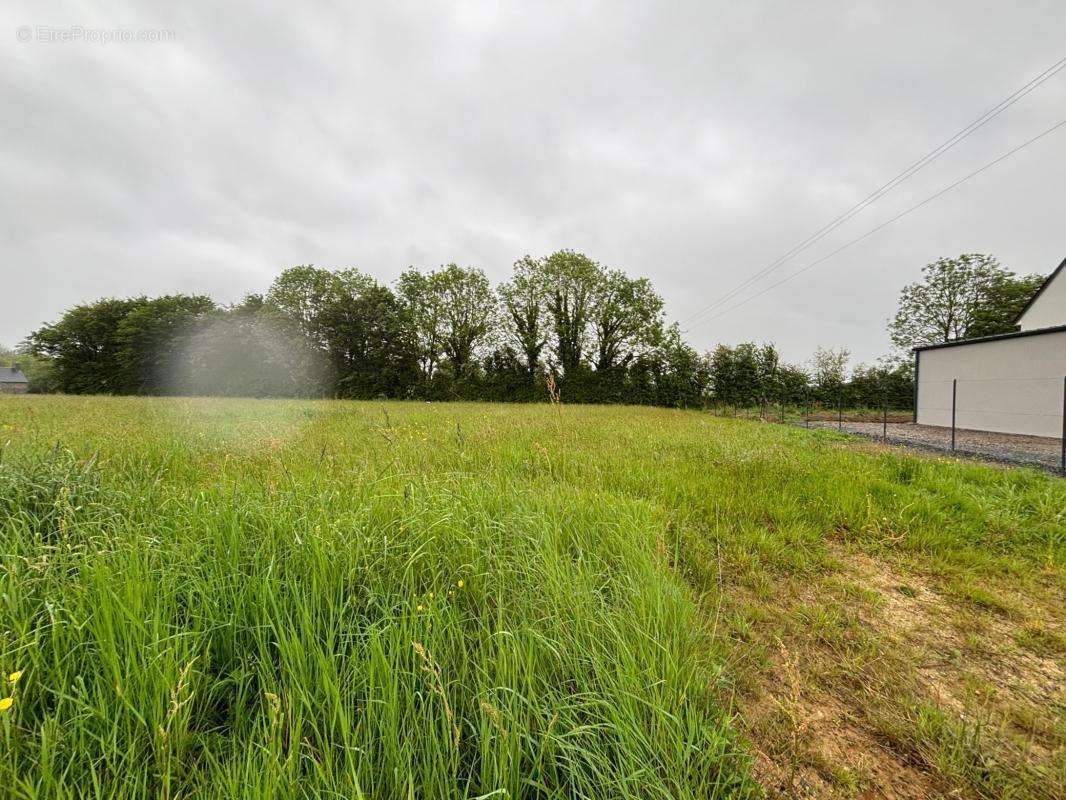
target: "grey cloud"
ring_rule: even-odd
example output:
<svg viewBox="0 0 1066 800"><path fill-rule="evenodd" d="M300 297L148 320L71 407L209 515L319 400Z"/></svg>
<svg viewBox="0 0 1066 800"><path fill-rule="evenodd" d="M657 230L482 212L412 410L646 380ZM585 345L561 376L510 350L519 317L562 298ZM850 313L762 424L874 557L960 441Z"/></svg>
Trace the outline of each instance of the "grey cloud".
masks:
<svg viewBox="0 0 1066 800"><path fill-rule="evenodd" d="M590 4L398 3L339 9L330 4L176 4L171 9L119 2L96 5L15 3L0 34L0 271L7 315L0 319L0 342L13 343L72 304L102 296L190 290L226 301L265 287L282 267L298 263L361 267L388 281L409 264L469 263L502 280L517 257L569 246L656 282L674 319L684 319L781 254L1062 56L1066 8L1059 2L952 2ZM817 345L845 347L869 361L889 349L883 326L901 286L937 257L964 251L993 252L1018 272L1046 271L1062 258L1066 133L1062 131L796 280L687 334L700 347L752 338L775 341L790 360L802 359ZM1066 71L784 269L795 270L1066 116ZM19 43L14 30L21 25L172 29L172 43Z"/></svg>

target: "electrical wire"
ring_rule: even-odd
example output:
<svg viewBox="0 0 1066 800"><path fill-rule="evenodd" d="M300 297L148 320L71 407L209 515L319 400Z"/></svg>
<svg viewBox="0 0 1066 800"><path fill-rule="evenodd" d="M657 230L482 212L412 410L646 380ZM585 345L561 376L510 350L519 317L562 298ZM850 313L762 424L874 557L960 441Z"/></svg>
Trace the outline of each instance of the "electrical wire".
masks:
<svg viewBox="0 0 1066 800"><path fill-rule="evenodd" d="M791 280L897 221L940 197L955 188L1005 160L1025 148L1066 125L1066 118L1016 147L945 187L937 192L866 232L782 279L764 288L758 292L716 314L693 323L684 332L688 332L694 326L717 319Z"/></svg>
<svg viewBox="0 0 1066 800"><path fill-rule="evenodd" d="M681 320L681 324L691 324L700 317L725 303L759 280L777 269L810 247L894 189L976 131L1066 67L1066 57L1064 57L1009 95L940 145L912 164L859 202L812 234L774 261L764 267L710 304Z"/></svg>

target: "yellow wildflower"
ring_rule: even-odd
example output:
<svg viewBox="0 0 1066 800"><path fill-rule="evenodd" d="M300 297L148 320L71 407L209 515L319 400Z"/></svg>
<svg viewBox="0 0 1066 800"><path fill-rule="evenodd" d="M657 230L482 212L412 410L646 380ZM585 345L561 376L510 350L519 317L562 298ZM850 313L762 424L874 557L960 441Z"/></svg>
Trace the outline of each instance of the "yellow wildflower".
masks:
<svg viewBox="0 0 1066 800"><path fill-rule="evenodd" d="M12 684L17 683L20 679L23 673L22 669L9 674L8 681Z"/></svg>
<svg viewBox="0 0 1066 800"><path fill-rule="evenodd" d="M14 700L12 697L6 697L0 700L0 712L10 709L13 704Z"/></svg>
<svg viewBox="0 0 1066 800"><path fill-rule="evenodd" d="M424 608L422 604L418 604L416 609L418 612L422 612Z"/></svg>
<svg viewBox="0 0 1066 800"><path fill-rule="evenodd" d="M461 589L462 588L464 587L464 580L460 578L457 582L457 587Z"/></svg>

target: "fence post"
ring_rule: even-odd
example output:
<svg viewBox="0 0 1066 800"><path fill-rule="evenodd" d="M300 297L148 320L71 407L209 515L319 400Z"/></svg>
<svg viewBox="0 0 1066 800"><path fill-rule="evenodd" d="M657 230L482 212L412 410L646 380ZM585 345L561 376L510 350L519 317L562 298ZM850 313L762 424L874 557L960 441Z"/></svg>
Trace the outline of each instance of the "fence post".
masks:
<svg viewBox="0 0 1066 800"><path fill-rule="evenodd" d="M951 423L951 448L953 452L956 450L956 408L957 386L957 379L953 379L952 394Z"/></svg>
<svg viewBox="0 0 1066 800"><path fill-rule="evenodd" d="M1066 376L1064 376L1063 385L1063 410L1062 433L1061 443L1060 466L1060 470L1063 477L1066 477Z"/></svg>
<svg viewBox="0 0 1066 800"><path fill-rule="evenodd" d="M842 425L843 403L843 399L842 395L838 397L838 430L842 432Z"/></svg>
<svg viewBox="0 0 1066 800"><path fill-rule="evenodd" d="M805 424L806 428L810 429L810 398L808 394L805 399Z"/></svg>
<svg viewBox="0 0 1066 800"><path fill-rule="evenodd" d="M782 398L780 408L780 420L783 425L786 419L785 406L784 400Z"/></svg>
<svg viewBox="0 0 1066 800"><path fill-rule="evenodd" d="M917 424L918 416L919 382L920 360L921 350L914 350L914 372L913 379L914 383L913 388L912 406L913 406L912 422Z"/></svg>
<svg viewBox="0 0 1066 800"><path fill-rule="evenodd" d="M883 433L882 437L883 441L887 442L887 420L888 402L887 397L884 399L883 414Z"/></svg>

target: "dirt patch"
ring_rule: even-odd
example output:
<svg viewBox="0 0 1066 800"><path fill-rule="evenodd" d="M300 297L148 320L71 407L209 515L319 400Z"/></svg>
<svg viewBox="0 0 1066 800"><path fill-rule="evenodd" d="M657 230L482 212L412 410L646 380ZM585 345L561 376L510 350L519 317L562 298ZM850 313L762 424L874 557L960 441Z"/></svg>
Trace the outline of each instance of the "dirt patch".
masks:
<svg viewBox="0 0 1066 800"><path fill-rule="evenodd" d="M899 800L972 795L956 772L941 773L935 747L915 726L921 713L939 714L973 738L967 743L977 758L1018 772L1047 769L1050 776L1066 745L1062 723L1066 670L1058 653L1039 653L1018 644L1018 636L1034 621L975 606L923 576L906 572L889 562L830 544L841 570L827 579L796 584L776 597L781 617L789 621L785 642L762 635L763 663L746 698L743 720L755 750L755 772L770 797L881 798Z"/></svg>
<svg viewBox="0 0 1066 800"><path fill-rule="evenodd" d="M882 745L857 716L840 700L825 691L804 687L797 660L783 652L770 671L764 692L745 714L750 734L755 742L755 774L770 798L882 798L886 800L922 800L943 796L929 775L897 753ZM795 676L799 676L800 690L795 692Z"/></svg>
<svg viewBox="0 0 1066 800"><path fill-rule="evenodd" d="M858 581L880 593L881 602L875 611L864 615L884 635L896 638L912 646L922 658L914 665L934 698L958 713L973 715L974 707L989 699L981 696L981 687L987 687L1004 701L1048 707L1061 701L1062 688L1066 683L1066 675L1061 660L1025 649L1015 644L1015 636L1025 627L1023 622L1006 619L997 614L959 607L933 588L923 577L913 574L905 575L887 563L861 554L843 556Z"/></svg>

